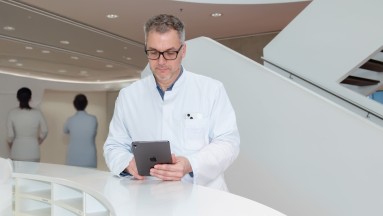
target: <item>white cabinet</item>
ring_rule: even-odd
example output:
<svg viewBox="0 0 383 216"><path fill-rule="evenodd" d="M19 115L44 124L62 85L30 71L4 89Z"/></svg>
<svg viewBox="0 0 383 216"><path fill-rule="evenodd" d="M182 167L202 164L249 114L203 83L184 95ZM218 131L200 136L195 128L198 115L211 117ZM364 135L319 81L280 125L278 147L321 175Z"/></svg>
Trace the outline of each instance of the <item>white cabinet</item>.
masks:
<svg viewBox="0 0 383 216"><path fill-rule="evenodd" d="M99 201L89 194L82 191L82 190L58 183L32 179L15 177L14 180L14 212L16 216L92 216L110 216L108 209Z"/></svg>

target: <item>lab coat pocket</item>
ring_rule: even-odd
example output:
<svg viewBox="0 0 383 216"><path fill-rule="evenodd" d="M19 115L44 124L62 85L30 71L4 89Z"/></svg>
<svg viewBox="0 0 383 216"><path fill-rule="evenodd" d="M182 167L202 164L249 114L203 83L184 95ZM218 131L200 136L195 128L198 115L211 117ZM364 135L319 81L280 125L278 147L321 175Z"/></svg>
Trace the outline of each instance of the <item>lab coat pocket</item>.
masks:
<svg viewBox="0 0 383 216"><path fill-rule="evenodd" d="M202 119L185 119L184 132L185 145L185 149L189 150L194 151L200 150L203 146L207 144L208 138L208 123L206 119L200 118Z"/></svg>

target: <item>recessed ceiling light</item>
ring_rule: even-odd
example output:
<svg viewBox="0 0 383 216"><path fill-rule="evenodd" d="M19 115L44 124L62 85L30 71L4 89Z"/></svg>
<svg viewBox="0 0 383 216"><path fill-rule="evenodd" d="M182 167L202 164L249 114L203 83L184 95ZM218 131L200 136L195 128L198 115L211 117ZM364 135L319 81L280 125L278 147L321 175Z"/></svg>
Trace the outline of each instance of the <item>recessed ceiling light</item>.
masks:
<svg viewBox="0 0 383 216"><path fill-rule="evenodd" d="M113 65L107 64L109 65L106 65L107 68L113 68Z"/></svg>
<svg viewBox="0 0 383 216"><path fill-rule="evenodd" d="M13 63L17 62L17 59L10 59L7 61Z"/></svg>
<svg viewBox="0 0 383 216"><path fill-rule="evenodd" d="M16 29L14 27L10 26L7 26L3 27L4 30L9 31L13 31Z"/></svg>
<svg viewBox="0 0 383 216"><path fill-rule="evenodd" d="M101 50L96 50L97 53L103 53L105 51Z"/></svg>
<svg viewBox="0 0 383 216"><path fill-rule="evenodd" d="M59 73L66 73L67 71L63 69L58 70Z"/></svg>
<svg viewBox="0 0 383 216"><path fill-rule="evenodd" d="M76 56L71 56L70 58L74 60L78 60L80 58Z"/></svg>
<svg viewBox="0 0 383 216"><path fill-rule="evenodd" d="M17 63L16 66L21 67L24 65L21 63Z"/></svg>
<svg viewBox="0 0 383 216"><path fill-rule="evenodd" d="M215 12L217 13L212 13L211 16L214 17L220 17L223 15L221 13Z"/></svg>
<svg viewBox="0 0 383 216"><path fill-rule="evenodd" d="M26 46L25 49L28 50L33 50L33 47L29 46Z"/></svg>
<svg viewBox="0 0 383 216"><path fill-rule="evenodd" d="M127 57L125 58L129 61L133 59L131 57Z"/></svg>
<svg viewBox="0 0 383 216"><path fill-rule="evenodd" d="M60 41L61 44L65 44L66 45L70 44L70 42L65 40Z"/></svg>
<svg viewBox="0 0 383 216"><path fill-rule="evenodd" d="M41 52L45 54L47 54L51 52L48 50L42 50Z"/></svg>
<svg viewBox="0 0 383 216"><path fill-rule="evenodd" d="M106 17L110 19L114 19L118 18L118 15L116 14L108 14Z"/></svg>

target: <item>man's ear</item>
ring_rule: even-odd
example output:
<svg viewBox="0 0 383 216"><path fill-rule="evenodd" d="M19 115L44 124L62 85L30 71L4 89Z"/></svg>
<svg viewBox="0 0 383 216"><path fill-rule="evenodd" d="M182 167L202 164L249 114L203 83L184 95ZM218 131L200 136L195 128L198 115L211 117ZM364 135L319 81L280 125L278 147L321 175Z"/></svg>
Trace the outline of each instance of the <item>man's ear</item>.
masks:
<svg viewBox="0 0 383 216"><path fill-rule="evenodd" d="M186 44L185 42L181 50L182 57L183 59L186 55Z"/></svg>

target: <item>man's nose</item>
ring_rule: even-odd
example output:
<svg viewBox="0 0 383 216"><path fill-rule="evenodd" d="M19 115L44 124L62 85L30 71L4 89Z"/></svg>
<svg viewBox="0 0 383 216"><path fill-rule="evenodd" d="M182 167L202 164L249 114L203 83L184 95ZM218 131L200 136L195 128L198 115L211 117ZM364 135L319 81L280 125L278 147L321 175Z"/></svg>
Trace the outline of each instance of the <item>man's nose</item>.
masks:
<svg viewBox="0 0 383 216"><path fill-rule="evenodd" d="M158 60L159 64L163 64L166 63L167 60L165 58L163 53L161 53Z"/></svg>

